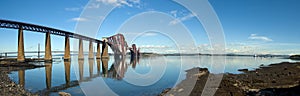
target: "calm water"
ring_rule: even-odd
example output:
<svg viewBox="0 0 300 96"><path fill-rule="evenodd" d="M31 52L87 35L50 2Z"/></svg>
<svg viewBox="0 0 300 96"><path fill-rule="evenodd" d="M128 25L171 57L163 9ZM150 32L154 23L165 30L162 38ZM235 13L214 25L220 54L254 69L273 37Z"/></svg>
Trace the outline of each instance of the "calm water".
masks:
<svg viewBox="0 0 300 96"><path fill-rule="evenodd" d="M257 68L262 64L266 65L274 63L287 62L295 62L288 59L274 58L265 58L243 57L227 57L217 56L213 57L207 56L165 56L145 57L137 59L124 58L122 59L115 59L111 56L109 60L101 60L91 59L79 60L74 56L70 62L64 62L63 60L57 59L52 63L39 63L47 65L46 67L27 70L21 70L13 72L9 75L11 79L17 83L24 85L26 89L34 93L53 95L57 95L57 92L67 92L73 95L106 95L104 96L113 95L131 96L152 95L158 95L163 89L173 87L182 80L185 79L185 70L195 67L206 67L213 73L227 72L234 73L241 73L236 70L239 69L246 68L253 69Z"/></svg>

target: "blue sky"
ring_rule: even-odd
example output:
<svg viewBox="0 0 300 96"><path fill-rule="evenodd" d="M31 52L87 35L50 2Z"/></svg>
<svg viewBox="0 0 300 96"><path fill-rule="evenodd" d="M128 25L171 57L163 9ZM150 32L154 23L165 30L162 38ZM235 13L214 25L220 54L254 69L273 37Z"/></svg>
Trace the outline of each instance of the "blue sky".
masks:
<svg viewBox="0 0 300 96"><path fill-rule="evenodd" d="M177 52L175 47L179 48L185 52L195 52L208 53L213 50L210 46L210 43L207 34L200 21L196 19L196 14L190 11L181 5L170 0L93 0L30 0L22 0L17 2L13 0L3 0L0 4L1 11L0 19L7 19L47 26L68 31L77 32L78 28L82 24L93 24L92 21L102 20L102 26L94 27L99 31L89 32L78 32L81 34L98 38L110 36L119 33L124 33L129 44L136 43L144 51L149 52L168 53ZM300 1L298 0L208 0L216 13L223 28L225 37L227 53L248 54L300 54L300 42L299 38L300 34ZM13 51L17 51L17 30L5 29L0 29L0 44L6 46L1 46L0 52ZM37 44L40 43L44 47L44 34L26 31L24 35L25 37L25 50L37 50ZM64 38L52 35L52 50L64 50ZM95 9L102 8L101 4L116 7L106 16L102 16L101 12ZM95 10L90 16L83 15L86 10ZM72 50L76 50L76 39L72 39L71 43L75 46ZM175 43L174 37L178 35L183 37ZM130 35L140 36L136 38ZM98 16L96 20L93 16ZM100 24L98 22L94 24ZM190 41L194 42L186 43ZM186 2L191 2L187 0ZM180 30L180 32L175 32Z"/></svg>

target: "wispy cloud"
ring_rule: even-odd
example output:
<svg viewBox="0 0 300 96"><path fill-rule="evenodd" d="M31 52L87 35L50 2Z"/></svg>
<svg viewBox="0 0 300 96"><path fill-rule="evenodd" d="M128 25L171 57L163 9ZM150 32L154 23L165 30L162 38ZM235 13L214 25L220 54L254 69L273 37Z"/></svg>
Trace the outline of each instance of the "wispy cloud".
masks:
<svg viewBox="0 0 300 96"><path fill-rule="evenodd" d="M65 11L78 11L82 9L79 7L73 7L71 8L65 8Z"/></svg>
<svg viewBox="0 0 300 96"><path fill-rule="evenodd" d="M71 21L75 21L79 22L88 21L88 19L80 17L75 17L77 18L72 18Z"/></svg>
<svg viewBox="0 0 300 96"><path fill-rule="evenodd" d="M147 33L143 34L143 36L155 36L159 34L156 33Z"/></svg>
<svg viewBox="0 0 300 96"><path fill-rule="evenodd" d="M256 34L251 34L248 38L248 39L253 40L258 40L266 42L273 41L273 40L269 38L264 36L260 36Z"/></svg>
<svg viewBox="0 0 300 96"><path fill-rule="evenodd" d="M138 4L140 4L140 0L95 0L98 2L106 4L115 6L119 7L125 5L131 7L137 6L137 7L141 6ZM99 8L99 4L92 4L91 7L88 8Z"/></svg>
<svg viewBox="0 0 300 96"><path fill-rule="evenodd" d="M130 35L139 36L147 37L148 36L155 36L160 35L158 33L146 32L145 33L139 32L123 32L122 34L126 36Z"/></svg>
<svg viewBox="0 0 300 96"><path fill-rule="evenodd" d="M170 13L177 19L172 20L169 24L172 25L179 24L177 23L183 22L192 18L196 16L196 14L195 13L191 13L182 17L176 17L178 16L177 13L179 12L175 11L171 11Z"/></svg>
<svg viewBox="0 0 300 96"><path fill-rule="evenodd" d="M144 50L159 50L171 48L171 47L163 45L142 45L138 48L140 48Z"/></svg>

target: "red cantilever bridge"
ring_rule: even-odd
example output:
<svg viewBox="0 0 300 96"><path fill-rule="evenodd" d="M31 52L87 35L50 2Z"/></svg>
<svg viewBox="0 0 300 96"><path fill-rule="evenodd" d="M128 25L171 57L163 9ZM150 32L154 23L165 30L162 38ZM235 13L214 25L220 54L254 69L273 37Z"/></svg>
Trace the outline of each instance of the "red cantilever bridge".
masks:
<svg viewBox="0 0 300 96"><path fill-rule="evenodd" d="M50 36L52 35L56 35L65 37L65 44L64 59L69 60L70 60L70 45L69 38L72 38L79 39L79 43L78 58L80 59L84 59L82 39L83 40L89 41L89 58L94 58L93 45L93 43L97 43L97 49L96 58L107 58L109 57L108 52L108 47L109 45L114 53L114 54L125 55L128 48L127 44L123 35L121 34L117 34L110 37L108 37L102 41L102 40L97 39L74 33L75 32L70 32L44 26L26 23L14 21L6 20L0 20L0 28L17 29L18 29L18 53L17 60L21 62L25 62L25 58L24 51L25 53L24 47L24 43L23 30L26 30L32 32L38 32L45 33L46 37L45 44L45 54L44 58L47 62L52 60L51 41ZM102 45L102 53L99 51L101 51L100 46L101 43Z"/></svg>

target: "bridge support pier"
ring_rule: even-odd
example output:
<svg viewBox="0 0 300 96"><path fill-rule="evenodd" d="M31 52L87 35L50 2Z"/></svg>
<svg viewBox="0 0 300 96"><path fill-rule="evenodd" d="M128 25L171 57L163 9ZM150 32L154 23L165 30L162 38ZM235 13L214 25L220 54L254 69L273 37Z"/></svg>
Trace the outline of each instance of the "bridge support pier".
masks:
<svg viewBox="0 0 300 96"><path fill-rule="evenodd" d="M84 65L83 66L84 62L84 59L80 59L79 61L78 59L79 69L79 81L82 81L83 79Z"/></svg>
<svg viewBox="0 0 300 96"><path fill-rule="evenodd" d="M102 61L100 59L96 59L97 65L97 74L100 74L101 70L100 72L101 68L100 70L101 67L100 64L101 66L100 62Z"/></svg>
<svg viewBox="0 0 300 96"><path fill-rule="evenodd" d="M101 57L102 59L106 59L109 58L108 50L108 46L107 42L103 42L102 47L102 52Z"/></svg>
<svg viewBox="0 0 300 96"><path fill-rule="evenodd" d="M20 70L18 71L19 83L20 85L25 86L25 70Z"/></svg>
<svg viewBox="0 0 300 96"><path fill-rule="evenodd" d="M50 62L46 63L45 64L45 69L46 75L45 73L46 77L46 85L47 89L50 89L51 88L52 76L52 62L48 63Z"/></svg>
<svg viewBox="0 0 300 96"><path fill-rule="evenodd" d="M108 75L108 63L109 59L101 59L102 63L102 71L103 77L107 77Z"/></svg>
<svg viewBox="0 0 300 96"><path fill-rule="evenodd" d="M88 58L90 59L94 59L93 45L93 42L91 40L89 43L89 54Z"/></svg>
<svg viewBox="0 0 300 96"><path fill-rule="evenodd" d="M100 43L97 43L97 50L96 59L100 59L101 58L101 54Z"/></svg>
<svg viewBox="0 0 300 96"><path fill-rule="evenodd" d="M65 78L66 84L69 84L70 82L70 64L71 62L70 61L66 61L64 62L65 72Z"/></svg>
<svg viewBox="0 0 300 96"><path fill-rule="evenodd" d="M88 60L89 64L89 73L91 79L93 76L93 70L94 60L92 59L90 59Z"/></svg>
<svg viewBox="0 0 300 96"><path fill-rule="evenodd" d="M78 59L84 59L83 48L83 44L82 39L79 39L79 48Z"/></svg>
<svg viewBox="0 0 300 96"><path fill-rule="evenodd" d="M64 53L65 51L64 56L64 60L66 61L70 61L70 46L69 37L68 34L65 38L65 49Z"/></svg>
<svg viewBox="0 0 300 96"><path fill-rule="evenodd" d="M24 48L24 44L23 31L22 26L20 26L18 32L18 54L17 61L20 62L24 62L25 61Z"/></svg>
<svg viewBox="0 0 300 96"><path fill-rule="evenodd" d="M47 32L46 35L45 48L45 56L44 60L47 61L52 61L52 57L51 48L51 41L50 32Z"/></svg>

